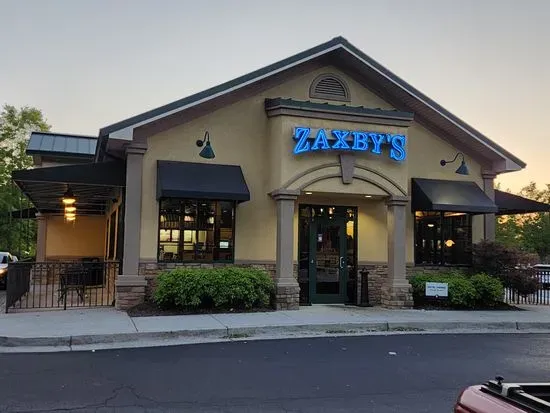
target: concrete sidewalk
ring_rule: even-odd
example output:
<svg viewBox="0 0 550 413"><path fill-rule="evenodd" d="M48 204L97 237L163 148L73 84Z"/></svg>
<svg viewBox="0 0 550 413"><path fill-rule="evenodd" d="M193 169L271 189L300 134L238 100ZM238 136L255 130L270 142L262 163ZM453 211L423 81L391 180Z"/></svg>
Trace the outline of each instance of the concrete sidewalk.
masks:
<svg viewBox="0 0 550 413"><path fill-rule="evenodd" d="M472 332L550 332L550 307L539 306L523 307L525 311L450 311L388 310L376 307L367 308L333 305L316 305L308 307L301 307L299 311L283 311L263 313L196 315L130 318L126 313L110 308L6 314L0 315L0 352L29 351L61 351L109 348L140 347L223 341L317 336L409 333Z"/></svg>

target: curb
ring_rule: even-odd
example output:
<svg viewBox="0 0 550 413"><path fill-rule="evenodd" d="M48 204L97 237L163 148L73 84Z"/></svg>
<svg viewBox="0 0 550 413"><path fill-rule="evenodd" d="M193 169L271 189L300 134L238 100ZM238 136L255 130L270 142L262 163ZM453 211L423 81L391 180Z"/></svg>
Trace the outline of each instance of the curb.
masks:
<svg viewBox="0 0 550 413"><path fill-rule="evenodd" d="M194 330L184 330L157 332L144 332L50 337L14 337L0 336L0 351L21 348L49 348L51 352L57 349L72 349L76 347L120 344L122 348L126 344L137 344L141 341L156 342L160 345L165 341L174 341L180 339L193 339L195 343L218 341L230 341L251 338L273 337L278 335L282 338L291 337L299 337L362 335L367 335L371 333L423 333L452 332L463 333L484 331L497 332L550 332L550 322L466 322L366 322L337 324L278 325L274 326L249 326Z"/></svg>

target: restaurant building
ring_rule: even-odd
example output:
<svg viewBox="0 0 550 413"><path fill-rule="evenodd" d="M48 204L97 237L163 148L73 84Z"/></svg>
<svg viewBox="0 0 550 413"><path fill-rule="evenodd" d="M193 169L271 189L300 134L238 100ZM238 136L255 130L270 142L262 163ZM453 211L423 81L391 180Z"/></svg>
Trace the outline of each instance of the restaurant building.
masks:
<svg viewBox="0 0 550 413"><path fill-rule="evenodd" d="M37 262L66 261L92 256L121 262L121 268L115 276L117 308L126 308L142 300L154 284L155 276L163 269L184 266L240 265L264 267L276 281L278 309L297 309L300 303L356 303L360 298L362 270L368 271L369 303L393 307L412 306L408 276L415 267L469 266L473 243L495 237L495 216L507 208L495 203L494 179L498 175L523 169L525 163L455 116L339 36L313 48L223 84L101 129L97 138L33 133L28 151L35 156L37 169L15 172L13 178L37 208L39 222ZM67 220L62 199L74 197L77 217Z"/></svg>

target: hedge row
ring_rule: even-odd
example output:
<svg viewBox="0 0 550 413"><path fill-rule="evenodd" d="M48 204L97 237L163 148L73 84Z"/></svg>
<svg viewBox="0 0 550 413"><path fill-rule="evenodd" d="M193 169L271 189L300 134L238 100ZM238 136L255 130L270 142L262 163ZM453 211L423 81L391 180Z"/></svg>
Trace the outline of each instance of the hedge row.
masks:
<svg viewBox="0 0 550 413"><path fill-rule="evenodd" d="M421 273L412 276L410 280L413 290L413 298L416 305L425 305L428 301L425 295L425 286L426 282L435 282L448 283L448 305L455 308L484 308L494 306L502 302L504 294L504 287L500 280L494 277L482 273L469 276L460 272L453 271L445 273Z"/></svg>
<svg viewBox="0 0 550 413"><path fill-rule="evenodd" d="M183 268L163 272L158 276L156 288L154 292L154 300L160 307L168 309L180 309L184 310L203 309L241 310L245 309L264 308L270 306L274 295L274 283L270 276L264 271L252 268L232 267L224 267L211 269Z"/></svg>

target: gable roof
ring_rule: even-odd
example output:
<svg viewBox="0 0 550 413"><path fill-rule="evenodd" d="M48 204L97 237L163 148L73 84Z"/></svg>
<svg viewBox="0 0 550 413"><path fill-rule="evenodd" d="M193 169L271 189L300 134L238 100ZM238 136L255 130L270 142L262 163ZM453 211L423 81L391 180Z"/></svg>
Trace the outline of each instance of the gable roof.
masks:
<svg viewBox="0 0 550 413"><path fill-rule="evenodd" d="M342 66L366 80L369 80L379 85L377 92L392 100L395 106L401 106L405 110L414 112L417 119L426 124L428 128L432 127L455 138L465 146L494 162L496 172L502 173L521 169L527 166L524 162L457 117L354 46L342 37L336 37L329 41L267 66L222 84L102 128L99 134L100 140L111 137L132 140L134 129L149 123L225 95L312 60L320 58L336 58L333 63L337 66Z"/></svg>

